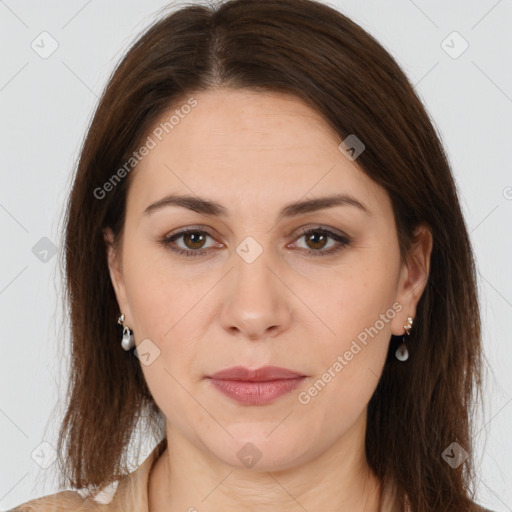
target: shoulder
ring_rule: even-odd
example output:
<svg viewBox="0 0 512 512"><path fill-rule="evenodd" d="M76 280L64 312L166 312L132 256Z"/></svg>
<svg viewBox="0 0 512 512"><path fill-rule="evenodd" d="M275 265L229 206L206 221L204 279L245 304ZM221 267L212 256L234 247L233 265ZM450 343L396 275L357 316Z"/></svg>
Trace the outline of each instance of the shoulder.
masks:
<svg viewBox="0 0 512 512"><path fill-rule="evenodd" d="M25 502L6 512L80 512L94 509L89 500L84 499L77 491L65 490L67 491L62 491Z"/></svg>
<svg viewBox="0 0 512 512"><path fill-rule="evenodd" d="M153 465L167 446L167 440L165 436L157 445L146 459L136 470L109 484L98 492L94 492L85 489L77 490L65 490L23 503L6 512L80 512L95 511L114 512L123 511L130 512L134 510L148 510L148 498L147 494L149 474Z"/></svg>

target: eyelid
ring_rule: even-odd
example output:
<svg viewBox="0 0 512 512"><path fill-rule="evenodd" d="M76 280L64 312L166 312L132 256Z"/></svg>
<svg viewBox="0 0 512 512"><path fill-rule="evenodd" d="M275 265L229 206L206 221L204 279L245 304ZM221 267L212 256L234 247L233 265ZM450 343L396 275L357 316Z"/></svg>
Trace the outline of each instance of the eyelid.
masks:
<svg viewBox="0 0 512 512"><path fill-rule="evenodd" d="M298 234L297 232L297 237L301 236L308 233L312 231L319 231L328 232L344 238L350 241L352 239L348 235L341 231L331 227L325 226L318 224L315 224L300 228Z"/></svg>

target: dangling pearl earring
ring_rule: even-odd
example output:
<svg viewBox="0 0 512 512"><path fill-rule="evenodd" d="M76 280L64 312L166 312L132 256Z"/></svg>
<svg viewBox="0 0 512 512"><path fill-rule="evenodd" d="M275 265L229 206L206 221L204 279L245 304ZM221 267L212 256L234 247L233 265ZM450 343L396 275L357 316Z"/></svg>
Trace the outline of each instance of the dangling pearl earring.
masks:
<svg viewBox="0 0 512 512"><path fill-rule="evenodd" d="M126 351L128 351L135 347L135 342L133 334L129 327L124 324L124 314L121 314L118 320L118 324L123 325L123 334L121 344L122 348Z"/></svg>
<svg viewBox="0 0 512 512"><path fill-rule="evenodd" d="M396 358L400 361L406 361L409 357L409 353L406 346L405 341L405 335L409 336L413 322L413 319L410 317L408 317L408 325L404 325L405 334L402 337L402 343L397 349L395 353Z"/></svg>

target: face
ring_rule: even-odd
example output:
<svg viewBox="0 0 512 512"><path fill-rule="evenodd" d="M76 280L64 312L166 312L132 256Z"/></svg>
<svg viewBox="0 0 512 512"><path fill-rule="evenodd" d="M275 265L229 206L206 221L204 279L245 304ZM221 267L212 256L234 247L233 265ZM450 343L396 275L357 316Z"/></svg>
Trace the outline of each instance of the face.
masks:
<svg viewBox="0 0 512 512"><path fill-rule="evenodd" d="M258 469L279 470L307 461L364 431L366 408L383 369L391 334L402 335L409 316L413 317L428 273L429 242L419 243L415 262L401 265L392 205L386 191L370 179L338 147L341 140L317 113L293 96L237 90L218 90L194 94L195 107L184 109L168 134L161 127L176 110L165 113L150 135L152 148L132 172L121 253L108 249L110 272L120 308L140 350L142 369L155 401L165 415L169 429L205 453L232 466L247 466L240 454L259 456ZM215 373L237 365L254 369L270 365L288 369L300 375L289 388L283 379L272 384L234 384L209 378ZM328 206L311 200L334 196L347 196ZM161 200L172 195L192 198L179 204ZM288 207L302 201L306 206ZM260 391L260 401L251 398Z"/></svg>

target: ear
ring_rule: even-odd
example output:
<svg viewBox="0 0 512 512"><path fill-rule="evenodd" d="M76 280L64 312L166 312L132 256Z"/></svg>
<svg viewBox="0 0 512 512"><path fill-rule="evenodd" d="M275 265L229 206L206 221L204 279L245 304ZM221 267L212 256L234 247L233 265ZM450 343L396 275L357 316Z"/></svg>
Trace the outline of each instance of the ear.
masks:
<svg viewBox="0 0 512 512"><path fill-rule="evenodd" d="M429 276L431 255L433 244L433 239L430 227L426 224L422 224L415 229L412 245L407 256L406 261L402 266L397 290L396 301L402 305L402 311L400 315L395 316L392 323L392 333L397 336L404 334L405 330L403 325L407 325L407 317L415 318L417 305L424 291Z"/></svg>
<svg viewBox="0 0 512 512"><path fill-rule="evenodd" d="M128 326L132 325L131 320L132 316L127 298L126 290L121 262L121 257L114 247L114 235L110 227L108 227L103 230L104 240L106 245L108 266L111 280L121 314L124 313L125 317L125 322Z"/></svg>

